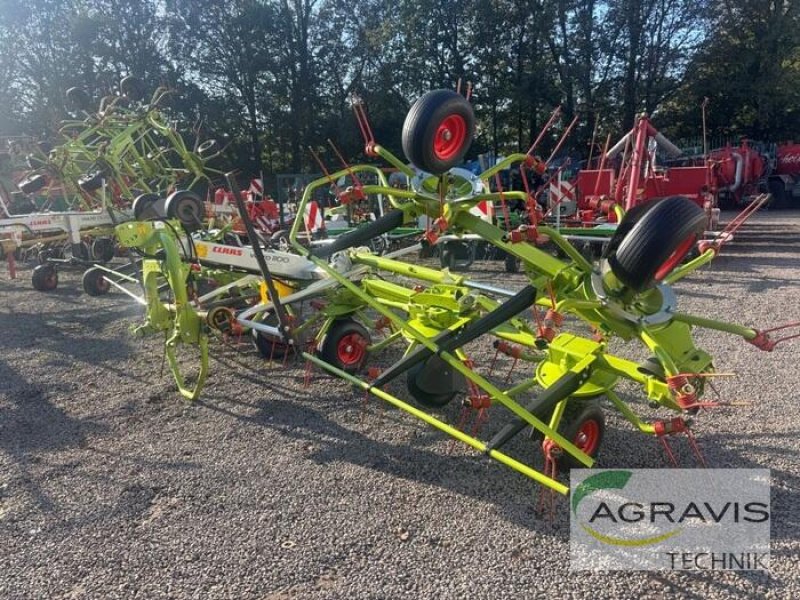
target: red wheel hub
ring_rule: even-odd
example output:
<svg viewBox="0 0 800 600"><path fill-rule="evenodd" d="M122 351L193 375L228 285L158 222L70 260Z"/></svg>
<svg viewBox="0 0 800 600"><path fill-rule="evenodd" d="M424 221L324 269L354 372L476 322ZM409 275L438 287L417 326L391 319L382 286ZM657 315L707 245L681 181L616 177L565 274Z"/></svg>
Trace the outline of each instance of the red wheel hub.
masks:
<svg viewBox="0 0 800 600"><path fill-rule="evenodd" d="M460 151L467 136L467 125L465 119L460 115L450 115L441 122L435 134L434 141L434 153L437 159L445 161L453 158Z"/></svg>
<svg viewBox="0 0 800 600"><path fill-rule="evenodd" d="M366 354L366 340L360 335L356 333L351 333L342 337L337 344L337 356L341 364L348 366L359 364L364 358Z"/></svg>
<svg viewBox="0 0 800 600"><path fill-rule="evenodd" d="M697 237L696 235L690 235L661 266L655 274L655 279L659 281L668 275L680 262L693 245Z"/></svg>
<svg viewBox="0 0 800 600"><path fill-rule="evenodd" d="M574 438L573 443L582 451L591 456L596 450L598 446L600 435L600 427L597 421L593 420L586 420L580 426Z"/></svg>

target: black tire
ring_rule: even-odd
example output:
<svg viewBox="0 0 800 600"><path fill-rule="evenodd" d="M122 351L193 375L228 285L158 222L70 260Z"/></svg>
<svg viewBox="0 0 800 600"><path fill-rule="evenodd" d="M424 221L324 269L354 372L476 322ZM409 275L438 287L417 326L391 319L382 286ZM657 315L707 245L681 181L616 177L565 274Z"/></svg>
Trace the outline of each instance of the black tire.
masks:
<svg viewBox="0 0 800 600"><path fill-rule="evenodd" d="M651 206L642 205L643 212L633 213L634 225L624 228L620 239L616 239L619 232L612 238L610 245L615 249L607 257L612 271L620 282L638 292L648 289L665 276L678 264L706 229L707 217L703 209L686 197L674 196L657 201ZM620 224L621 229L625 224L626 216Z"/></svg>
<svg viewBox="0 0 800 600"><path fill-rule="evenodd" d="M100 296L108 293L111 287L110 283L104 277L105 273L101 269L95 268L91 268L84 272L82 279L82 285L85 292L91 296Z"/></svg>
<svg viewBox="0 0 800 600"><path fill-rule="evenodd" d="M88 262L91 258L91 249L86 242L81 241L80 243L74 244L70 243L66 245L64 254L66 258L70 257L77 260Z"/></svg>
<svg viewBox="0 0 800 600"><path fill-rule="evenodd" d="M38 174L33 174L22 179L18 184L18 188L25 194L32 194L44 188L47 184L47 179L44 175Z"/></svg>
<svg viewBox="0 0 800 600"><path fill-rule="evenodd" d="M446 405L465 389L464 377L438 356L434 356L412 367L407 373L406 380L407 388L412 397L420 404L427 407L437 409Z"/></svg>
<svg viewBox="0 0 800 600"><path fill-rule="evenodd" d="M334 322L318 345L318 352L321 358L330 364L348 373L356 373L364 367L368 358L367 347L372 342L369 333L362 325L349 318L343 318Z"/></svg>
<svg viewBox="0 0 800 600"><path fill-rule="evenodd" d="M388 247L386 239L382 236L378 236L370 240L368 244L370 251L375 255L379 256L385 253Z"/></svg>
<svg viewBox="0 0 800 600"><path fill-rule="evenodd" d="M202 227L205 216L205 206L203 201L196 193L186 190L174 192L167 198L165 208L167 217L173 219L177 219L186 229L191 230L197 229Z"/></svg>
<svg viewBox="0 0 800 600"><path fill-rule="evenodd" d="M456 272L460 272L467 271L475 260L475 247L474 243L466 241L451 241L443 244L440 251L440 261L442 268L447 268L451 271Z"/></svg>
<svg viewBox="0 0 800 600"><path fill-rule="evenodd" d="M423 171L438 175L461 163L472 142L475 126L475 116L471 105L465 98L452 90L441 89L427 92L413 104L405 119L402 135L402 145L404 153L410 162Z"/></svg>
<svg viewBox="0 0 800 600"><path fill-rule="evenodd" d="M43 158L42 155L34 154L27 154L25 162L30 169L36 169L40 168L46 164L46 158Z"/></svg>
<svg viewBox="0 0 800 600"><path fill-rule="evenodd" d="M785 191L785 187L782 181L778 179L771 179L768 183L769 192L772 197L771 201L768 204L769 208L785 208L788 204Z"/></svg>
<svg viewBox="0 0 800 600"><path fill-rule="evenodd" d="M200 144L197 150L197 154L202 158L206 158L214 154L218 151L218 145L217 141L213 139L210 139Z"/></svg>
<svg viewBox="0 0 800 600"><path fill-rule="evenodd" d="M147 193L137 196L134 200L132 206L135 221L145 221L163 217L165 215L159 213L157 204L161 198L157 194L151 193Z"/></svg>
<svg viewBox="0 0 800 600"><path fill-rule="evenodd" d="M520 259L513 255L507 254L504 260L505 266L505 271L508 273L518 273L520 269L521 264Z"/></svg>
<svg viewBox="0 0 800 600"><path fill-rule="evenodd" d="M252 329L253 342L259 352L264 358L271 359L283 359L289 351L289 346L283 341L279 339ZM277 327L279 323L276 313L272 313L264 320L264 324Z"/></svg>
<svg viewBox="0 0 800 600"><path fill-rule="evenodd" d="M93 171L83 176L78 180L78 184L81 189L86 192L93 192L101 188L103 184L104 174L100 171Z"/></svg>
<svg viewBox="0 0 800 600"><path fill-rule="evenodd" d="M132 101L138 101L143 99L145 94L143 81L137 77L133 76L127 76L120 81L120 91L123 96Z"/></svg>
<svg viewBox="0 0 800 600"><path fill-rule="evenodd" d="M105 237L101 237L93 240L91 247L91 253L93 260L104 263L111 261L115 255L115 245L113 239Z"/></svg>
<svg viewBox="0 0 800 600"><path fill-rule="evenodd" d="M69 107L72 111L92 112L92 101L91 97L83 88L73 87L66 90L66 96Z"/></svg>
<svg viewBox="0 0 800 600"><path fill-rule="evenodd" d="M290 244L289 237L289 232L285 230L279 230L270 235L270 244L273 248L282 249L280 248L288 249Z"/></svg>
<svg viewBox="0 0 800 600"><path fill-rule="evenodd" d="M32 286L38 291L46 292L55 290L58 285L58 274L56 269L51 265L46 264L37 266L33 269L32 276Z"/></svg>
<svg viewBox="0 0 800 600"><path fill-rule="evenodd" d="M569 400L559 429L563 436L572 442L592 458L597 456L604 436L605 428L605 417L601 407L597 401L591 401ZM569 453L563 452L558 467L566 471L575 468L586 468Z"/></svg>

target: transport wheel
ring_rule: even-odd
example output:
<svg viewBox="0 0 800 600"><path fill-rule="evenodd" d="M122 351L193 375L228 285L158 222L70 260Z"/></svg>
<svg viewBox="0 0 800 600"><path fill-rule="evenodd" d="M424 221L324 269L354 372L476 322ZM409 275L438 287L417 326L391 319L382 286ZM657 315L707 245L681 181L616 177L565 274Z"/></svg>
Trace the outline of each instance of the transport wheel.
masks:
<svg viewBox="0 0 800 600"><path fill-rule="evenodd" d="M86 242L82 241L78 244L66 243L64 249L64 258L70 258L82 261L89 261L91 256L91 250L89 246Z"/></svg>
<svg viewBox="0 0 800 600"><path fill-rule="evenodd" d="M518 273L520 269L520 259L512 255L507 254L504 260L505 266L505 271L508 273Z"/></svg>
<svg viewBox="0 0 800 600"><path fill-rule="evenodd" d="M453 400L465 387L465 378L437 355L424 362L417 364L408 371L406 381L408 390L412 397L420 404L430 408L441 408Z"/></svg>
<svg viewBox="0 0 800 600"><path fill-rule="evenodd" d="M135 101L143 100L144 94L144 84L142 80L134 76L127 76L120 81L120 90L121 94L130 100Z"/></svg>
<svg viewBox="0 0 800 600"><path fill-rule="evenodd" d="M624 230L618 240L619 230L610 243L607 258L612 271L620 282L638 292L646 290L665 277L678 265L704 231L707 218L704 210L686 197L674 196L657 201L651 206L642 206L643 211L630 211L619 225ZM624 227L629 214L634 222Z"/></svg>
<svg viewBox="0 0 800 600"><path fill-rule="evenodd" d="M281 359L285 357L289 351L289 347L285 342L280 339L252 329L253 342L259 352L264 358L271 359ZM277 327L279 322L276 314L272 313L264 320L264 324Z"/></svg>
<svg viewBox="0 0 800 600"><path fill-rule="evenodd" d="M439 175L461 163L473 139L475 124L475 116L471 105L463 96L451 90L441 89L427 92L413 104L405 119L402 135L402 148L408 160L418 168L435 175Z"/></svg>
<svg viewBox="0 0 800 600"><path fill-rule="evenodd" d="M163 216L158 213L156 204L159 202L160 198L157 194L151 193L146 193L138 196L133 200L132 208L135 220L140 221L152 220Z"/></svg>
<svg viewBox="0 0 800 600"><path fill-rule="evenodd" d="M560 428L562 435L572 442L580 449L592 458L597 456L605 431L605 420L603 410L597 401L573 401L568 403ZM582 464L569 454L564 451L558 466L564 470L569 470L573 468L585 468Z"/></svg>
<svg viewBox="0 0 800 600"><path fill-rule="evenodd" d="M596 457L605 431L605 420L603 410L599 403L599 398L588 399L570 398L568 402L558 428L559 433L569 440L591 457ZM558 467L566 471L572 468L585 468L582 464L566 452L562 452ZM531 437L535 442L539 443L545 438L539 430L531 428ZM546 415L536 414L539 419L546 423L550 422L551 414Z"/></svg>
<svg viewBox="0 0 800 600"><path fill-rule="evenodd" d="M92 258L96 261L105 263L111 261L115 254L115 246L113 241L111 238L103 237L99 237L92 242L91 249Z"/></svg>
<svg viewBox="0 0 800 600"><path fill-rule="evenodd" d="M92 111L92 100L88 93L83 88L73 87L66 90L66 97L70 109L74 111L82 111L87 113Z"/></svg>
<svg viewBox="0 0 800 600"><path fill-rule="evenodd" d="M356 373L364 367L368 356L367 347L372 342L369 333L363 326L351 319L347 318L335 321L321 341L318 348L321 358L330 364L349 373Z"/></svg>
<svg viewBox="0 0 800 600"><path fill-rule="evenodd" d="M44 292L55 290L58 284L58 274L55 268L51 265L39 265L34 268L32 275L32 284L35 290Z"/></svg>
<svg viewBox="0 0 800 600"><path fill-rule="evenodd" d="M45 176L40 174L34 174L26 177L17 184L19 189L25 194L32 194L44 188L47 184L47 180Z"/></svg>
<svg viewBox="0 0 800 600"><path fill-rule="evenodd" d="M82 279L82 285L85 292L91 296L100 296L109 292L111 285L105 277L105 273L101 269L95 268L90 268L84 272Z"/></svg>
<svg viewBox="0 0 800 600"><path fill-rule="evenodd" d="M174 192L167 198L165 208L168 217L179 220L184 227L190 230L196 229L202 226L205 215L205 208L203 200L196 193L186 190Z"/></svg>
<svg viewBox="0 0 800 600"><path fill-rule="evenodd" d="M103 183L104 173L100 169L86 174L78 179L78 184L81 189L86 192L92 192L101 188Z"/></svg>

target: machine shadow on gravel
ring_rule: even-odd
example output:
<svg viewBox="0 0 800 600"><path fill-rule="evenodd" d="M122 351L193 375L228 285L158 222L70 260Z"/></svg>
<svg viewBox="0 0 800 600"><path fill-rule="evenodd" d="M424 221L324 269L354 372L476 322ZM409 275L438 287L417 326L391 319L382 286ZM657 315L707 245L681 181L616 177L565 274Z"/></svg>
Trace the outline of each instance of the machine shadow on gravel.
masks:
<svg viewBox="0 0 800 600"><path fill-rule="evenodd" d="M64 410L54 405L49 398L49 388L45 385L31 383L22 377L5 361L0 360L0 397L5 398L4 406L0 406L0 451L12 460L18 472L10 471L9 476L17 480L17 486L31 496L42 511L49 512L59 509L37 484L39 477L32 472L34 466L43 460L40 455L64 450L84 447L89 437L106 432L106 427L94 421L70 417Z"/></svg>

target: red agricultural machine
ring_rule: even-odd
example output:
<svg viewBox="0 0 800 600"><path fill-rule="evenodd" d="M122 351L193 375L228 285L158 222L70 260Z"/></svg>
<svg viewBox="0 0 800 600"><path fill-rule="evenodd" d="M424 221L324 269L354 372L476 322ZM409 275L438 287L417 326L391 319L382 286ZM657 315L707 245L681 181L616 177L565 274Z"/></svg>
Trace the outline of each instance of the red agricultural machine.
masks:
<svg viewBox="0 0 800 600"><path fill-rule="evenodd" d="M764 145L742 139L738 145L728 144L701 157L680 159L683 152L654 128L647 116L643 115L638 120L634 128L609 149L607 144L595 168L582 169L570 184L562 184L556 193L559 198L565 197L572 210L561 210L585 223L600 219L616 223L615 206L627 210L650 199L678 195L690 198L708 212L710 229L715 225L718 208L751 206L754 199L775 208L800 206L800 144ZM657 151L671 164L667 166L656 163Z"/></svg>

